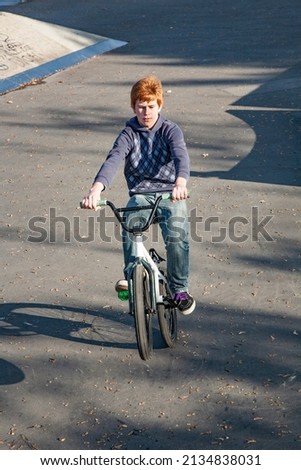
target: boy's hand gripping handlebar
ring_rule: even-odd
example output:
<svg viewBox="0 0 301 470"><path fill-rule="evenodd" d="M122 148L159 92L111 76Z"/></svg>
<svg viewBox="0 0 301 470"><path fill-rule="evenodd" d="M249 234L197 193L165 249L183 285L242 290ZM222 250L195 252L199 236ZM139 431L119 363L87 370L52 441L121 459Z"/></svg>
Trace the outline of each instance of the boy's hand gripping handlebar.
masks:
<svg viewBox="0 0 301 470"><path fill-rule="evenodd" d="M172 199L172 193L170 192L168 193L163 193L155 200L154 204L150 204L145 206L131 207L124 207L118 208L110 201L105 199L101 199L97 201L97 207L100 208L105 206L109 206L112 210L123 229L130 233L140 233L148 230L154 219L156 214L156 210L161 201L161 200ZM124 218L122 214L126 212L140 211L141 210L150 210L150 214L144 225L141 227L137 227L137 226L130 228L126 226ZM80 204L80 208L85 208L81 202Z"/></svg>

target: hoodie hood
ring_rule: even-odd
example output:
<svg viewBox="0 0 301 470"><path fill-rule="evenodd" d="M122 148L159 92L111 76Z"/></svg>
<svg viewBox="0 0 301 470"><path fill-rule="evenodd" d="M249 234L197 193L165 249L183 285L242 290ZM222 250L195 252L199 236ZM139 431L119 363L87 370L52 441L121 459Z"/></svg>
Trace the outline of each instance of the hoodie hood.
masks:
<svg viewBox="0 0 301 470"><path fill-rule="evenodd" d="M161 127L163 123L166 119L162 116L161 117L160 113L158 119L155 124L151 129L141 126L136 116L127 121L126 124L127 127L131 127L135 132L150 133L155 132Z"/></svg>

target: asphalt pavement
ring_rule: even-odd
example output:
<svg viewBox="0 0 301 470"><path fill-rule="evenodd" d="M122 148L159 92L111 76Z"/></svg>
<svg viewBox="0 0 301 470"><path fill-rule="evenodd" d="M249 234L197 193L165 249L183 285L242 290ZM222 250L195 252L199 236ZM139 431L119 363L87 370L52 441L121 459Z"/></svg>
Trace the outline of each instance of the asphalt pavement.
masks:
<svg viewBox="0 0 301 470"><path fill-rule="evenodd" d="M85 449L220 450L301 449L300 185L301 97L301 6L299 0L226 1L180 0L85 1L47 0L35 0L13 6L1 7L0 11L123 43L107 52L94 51L55 71L29 67L31 79L1 93L1 177L0 380L0 449ZM175 349L164 348L157 326L154 332L154 354L150 361L142 361L137 351L133 321L114 291L114 283L123 274L119 228L109 211L93 212L77 209L116 136L131 113L128 91L136 80L152 72L162 80L165 91L164 115L182 126L191 158L190 198L189 203L191 242L191 290L198 304L193 315L179 317L179 336ZM121 205L128 199L121 169L105 197ZM0 74L7 65L7 37L0 31ZM164 253L156 227L147 241ZM9 42L28 54L30 43Z"/></svg>

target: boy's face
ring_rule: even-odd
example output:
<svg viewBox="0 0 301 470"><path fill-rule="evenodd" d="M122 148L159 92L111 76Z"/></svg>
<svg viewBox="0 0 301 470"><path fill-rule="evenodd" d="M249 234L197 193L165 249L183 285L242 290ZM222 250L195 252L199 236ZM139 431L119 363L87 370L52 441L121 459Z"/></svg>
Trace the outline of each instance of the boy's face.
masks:
<svg viewBox="0 0 301 470"><path fill-rule="evenodd" d="M161 108L158 104L156 100L150 101L149 102L137 100L133 109L137 117L139 124L144 127L148 128L152 128L155 124L158 118Z"/></svg>

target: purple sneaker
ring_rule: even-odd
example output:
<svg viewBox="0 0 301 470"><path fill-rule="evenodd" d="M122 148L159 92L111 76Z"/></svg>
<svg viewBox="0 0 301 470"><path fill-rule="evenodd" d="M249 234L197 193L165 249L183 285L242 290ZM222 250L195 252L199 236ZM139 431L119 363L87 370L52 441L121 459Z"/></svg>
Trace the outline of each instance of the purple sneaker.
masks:
<svg viewBox="0 0 301 470"><path fill-rule="evenodd" d="M174 297L174 301L176 305L176 306L183 315L187 315L191 314L194 310L196 305L194 298L187 292L177 292Z"/></svg>

